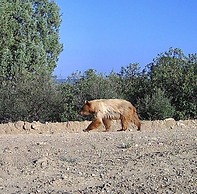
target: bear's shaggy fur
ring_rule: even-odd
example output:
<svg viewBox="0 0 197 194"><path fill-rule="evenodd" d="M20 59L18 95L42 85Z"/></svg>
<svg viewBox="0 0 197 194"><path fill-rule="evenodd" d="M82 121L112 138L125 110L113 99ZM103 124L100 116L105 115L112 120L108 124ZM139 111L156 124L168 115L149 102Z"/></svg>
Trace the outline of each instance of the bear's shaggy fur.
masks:
<svg viewBox="0 0 197 194"><path fill-rule="evenodd" d="M93 129L97 128L103 123L105 127L106 131L108 131L111 125L111 120L121 120L122 131L123 130L124 131L128 129L130 122L133 122L138 128L139 131L141 127L141 123L137 114L136 108L129 102L125 100L121 99L97 99L90 101L86 101L81 110L81 115L89 115L93 114L94 115L94 119L91 123L84 131L89 131Z"/></svg>

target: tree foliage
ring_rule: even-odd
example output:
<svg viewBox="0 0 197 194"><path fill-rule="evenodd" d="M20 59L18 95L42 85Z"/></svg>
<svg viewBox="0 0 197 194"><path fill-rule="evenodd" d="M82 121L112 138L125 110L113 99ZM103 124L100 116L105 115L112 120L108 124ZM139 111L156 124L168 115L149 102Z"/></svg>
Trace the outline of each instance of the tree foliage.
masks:
<svg viewBox="0 0 197 194"><path fill-rule="evenodd" d="M144 118L150 120L163 119L170 118L174 116L175 109L171 103L171 99L167 97L166 96L165 92L163 91L159 88L155 88L152 94L146 94L144 98L139 101L138 110L142 118Z"/></svg>
<svg viewBox="0 0 197 194"><path fill-rule="evenodd" d="M163 53L158 56L151 65L149 73L151 80L153 86L160 88L166 92L167 97L171 99L172 104L176 107L176 111L174 117L178 119L182 118L186 118L195 117L197 112L197 75L197 55L191 55L185 56L180 49L171 49L167 52Z"/></svg>
<svg viewBox="0 0 197 194"><path fill-rule="evenodd" d="M62 46L59 42L59 29L61 20L58 6L53 1L43 0L38 1L34 0L29 0L25 1L21 0L0 0L0 33L1 37L0 42L0 111L0 122L20 120L57 120L59 116L59 111L57 117L57 112L56 107L60 101L56 87L51 78L53 71L57 64L58 57L62 49ZM57 102L53 102L55 98Z"/></svg>
<svg viewBox="0 0 197 194"><path fill-rule="evenodd" d="M37 1L35 0L0 0L0 36L1 34L0 44L0 122L5 122L21 120L30 121L36 120L45 121L58 121L83 120L84 118L79 115L79 111L85 100L89 100L101 98L123 98L129 101L136 106L141 119L164 119L168 117L173 117L177 119L197 118L197 54L190 54L186 56L181 49L171 48L167 51L158 55L154 60L141 70L139 63L132 63L125 67L122 67L119 73L112 72L108 75L100 73L93 69L90 69L84 72L76 72L69 76L64 83L59 83L51 76L57 64L58 57L62 49L62 45L59 42L59 29L61 21L58 7L54 1L44 0Z"/></svg>
<svg viewBox="0 0 197 194"><path fill-rule="evenodd" d="M122 67L120 73L112 73L108 76L98 73L91 68L83 73L76 73L71 76L69 81L65 83L73 86L74 104L80 105L75 109L79 109L85 100L89 100L99 98L123 98L132 102L137 108L140 115L141 119L147 119L151 120L160 119L164 119L170 117L177 119L183 119L196 118L197 114L197 55L195 54L184 55L181 49L176 49L170 48L169 51L160 54L149 64L141 71L139 64L132 63L125 67ZM79 120L79 115L75 119Z"/></svg>
<svg viewBox="0 0 197 194"><path fill-rule="evenodd" d="M25 1L21 0L1 0L0 7L1 14L0 15L0 26L1 30L0 49L0 75L1 79L6 80L15 80L19 77L23 75L30 76L33 74L47 73L51 74L56 66L58 57L62 49L62 46L59 42L59 29L61 20L59 14L59 9L55 3L47 0L42 0L38 1L32 0Z"/></svg>

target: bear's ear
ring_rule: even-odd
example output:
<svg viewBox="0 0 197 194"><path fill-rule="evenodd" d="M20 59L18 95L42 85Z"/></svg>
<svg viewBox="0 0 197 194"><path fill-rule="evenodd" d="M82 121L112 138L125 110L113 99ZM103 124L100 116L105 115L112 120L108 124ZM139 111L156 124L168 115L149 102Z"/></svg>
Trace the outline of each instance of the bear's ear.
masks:
<svg viewBox="0 0 197 194"><path fill-rule="evenodd" d="M90 102L86 100L85 99L85 104L90 105Z"/></svg>

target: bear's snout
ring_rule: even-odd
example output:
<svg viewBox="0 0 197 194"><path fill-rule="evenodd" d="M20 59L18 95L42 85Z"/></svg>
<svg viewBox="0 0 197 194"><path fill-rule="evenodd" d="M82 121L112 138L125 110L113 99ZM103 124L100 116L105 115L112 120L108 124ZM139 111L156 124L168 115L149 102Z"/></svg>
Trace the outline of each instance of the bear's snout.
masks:
<svg viewBox="0 0 197 194"><path fill-rule="evenodd" d="M81 111L80 114L86 116L90 114L89 112L85 111Z"/></svg>

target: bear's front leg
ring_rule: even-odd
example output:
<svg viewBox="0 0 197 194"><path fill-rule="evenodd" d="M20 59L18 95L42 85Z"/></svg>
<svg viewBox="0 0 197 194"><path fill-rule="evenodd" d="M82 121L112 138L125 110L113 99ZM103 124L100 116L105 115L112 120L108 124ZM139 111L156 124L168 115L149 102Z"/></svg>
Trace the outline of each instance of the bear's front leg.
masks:
<svg viewBox="0 0 197 194"><path fill-rule="evenodd" d="M93 129L97 128L101 125L102 121L99 119L94 119L90 124L85 130L82 131L87 132Z"/></svg>

